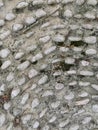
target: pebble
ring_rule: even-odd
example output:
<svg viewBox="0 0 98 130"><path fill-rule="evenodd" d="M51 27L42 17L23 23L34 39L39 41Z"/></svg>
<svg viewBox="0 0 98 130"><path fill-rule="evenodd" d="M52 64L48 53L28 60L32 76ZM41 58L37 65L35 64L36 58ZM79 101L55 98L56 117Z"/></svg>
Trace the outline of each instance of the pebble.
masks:
<svg viewBox="0 0 98 130"><path fill-rule="evenodd" d="M40 9L38 9L35 14L35 15L37 18L41 18L45 16L46 16L46 12L44 10Z"/></svg>
<svg viewBox="0 0 98 130"><path fill-rule="evenodd" d="M16 97L20 92L20 89L18 88L14 88L11 93L11 97L12 99Z"/></svg>
<svg viewBox="0 0 98 130"><path fill-rule="evenodd" d="M86 12L84 15L85 18L93 20L95 19L95 14L92 12Z"/></svg>
<svg viewBox="0 0 98 130"><path fill-rule="evenodd" d="M3 126L6 119L5 114L1 113L0 114L0 127L2 127Z"/></svg>
<svg viewBox="0 0 98 130"><path fill-rule="evenodd" d="M15 24L12 26L12 30L15 32L20 31L22 28L23 30L23 24L17 24L19 23Z"/></svg>
<svg viewBox="0 0 98 130"><path fill-rule="evenodd" d="M84 0L76 0L76 4L80 6L81 5L86 1Z"/></svg>
<svg viewBox="0 0 98 130"><path fill-rule="evenodd" d="M5 20L10 21L14 20L16 17L14 13L10 12L6 14L5 19Z"/></svg>
<svg viewBox="0 0 98 130"><path fill-rule="evenodd" d="M29 93L25 93L22 98L21 103L23 105L26 103L29 97Z"/></svg>
<svg viewBox="0 0 98 130"><path fill-rule="evenodd" d="M55 4L56 2L56 0L48 0L48 4L51 5Z"/></svg>
<svg viewBox="0 0 98 130"><path fill-rule="evenodd" d="M48 77L49 76L45 75L38 81L38 85L42 85L46 83L48 81Z"/></svg>
<svg viewBox="0 0 98 130"><path fill-rule="evenodd" d="M52 116L52 117L49 121L49 123L53 123L57 118L56 116Z"/></svg>
<svg viewBox="0 0 98 130"><path fill-rule="evenodd" d="M47 55L55 51L56 50L56 46L53 46L49 48L44 51L44 54Z"/></svg>
<svg viewBox="0 0 98 130"><path fill-rule="evenodd" d="M82 91L77 95L80 97L87 97L88 95L88 93L84 91Z"/></svg>
<svg viewBox="0 0 98 130"><path fill-rule="evenodd" d="M3 0L0 0L0 8L4 6Z"/></svg>
<svg viewBox="0 0 98 130"><path fill-rule="evenodd" d="M34 69L31 69L30 71L29 69L28 76L30 79L38 75L38 71Z"/></svg>
<svg viewBox="0 0 98 130"><path fill-rule="evenodd" d="M32 63L43 58L43 54L40 52L34 56L31 60Z"/></svg>
<svg viewBox="0 0 98 130"><path fill-rule="evenodd" d="M36 129L39 127L39 122L37 121L35 121L33 125L33 128Z"/></svg>
<svg viewBox="0 0 98 130"><path fill-rule="evenodd" d="M79 86L84 86L85 87L90 85L90 82L87 82L79 81Z"/></svg>
<svg viewBox="0 0 98 130"><path fill-rule="evenodd" d="M88 66L90 63L88 61L82 60L81 63L82 66Z"/></svg>
<svg viewBox="0 0 98 130"><path fill-rule="evenodd" d="M40 5L44 4L44 1L42 0L35 0L31 3L33 3L33 5Z"/></svg>
<svg viewBox="0 0 98 130"><path fill-rule="evenodd" d="M81 37L70 36L68 37L69 41L81 41Z"/></svg>
<svg viewBox="0 0 98 130"><path fill-rule="evenodd" d="M23 115L21 119L21 120L23 124L27 124L27 123L31 118L31 114L25 114L27 115Z"/></svg>
<svg viewBox="0 0 98 130"><path fill-rule="evenodd" d="M12 72L10 72L7 76L6 80L9 82L13 80L14 78L14 73Z"/></svg>
<svg viewBox="0 0 98 130"><path fill-rule="evenodd" d="M81 105L85 105L89 103L90 100L87 98L79 101L76 101L75 105L77 106Z"/></svg>
<svg viewBox="0 0 98 130"><path fill-rule="evenodd" d="M59 122L59 127L62 128L69 124L69 119L65 120L60 123Z"/></svg>
<svg viewBox="0 0 98 130"><path fill-rule="evenodd" d="M36 99L33 99L32 104L32 109L36 108L39 104L40 103L38 98L34 98Z"/></svg>
<svg viewBox="0 0 98 130"><path fill-rule="evenodd" d="M63 97L67 100L71 100L75 97L73 92L70 92Z"/></svg>
<svg viewBox="0 0 98 130"><path fill-rule="evenodd" d="M71 10L68 9L64 11L64 17L71 18L73 15Z"/></svg>
<svg viewBox="0 0 98 130"><path fill-rule="evenodd" d="M89 37L84 37L84 42L91 44L95 44L97 40L95 36L87 36Z"/></svg>
<svg viewBox="0 0 98 130"><path fill-rule="evenodd" d="M67 4L73 2L73 0L62 0L63 5L64 4Z"/></svg>
<svg viewBox="0 0 98 130"><path fill-rule="evenodd" d="M45 36L39 39L39 41L43 43L47 43L50 39L50 36L48 35L46 36Z"/></svg>
<svg viewBox="0 0 98 130"><path fill-rule="evenodd" d="M1 67L2 70L6 69L11 65L11 61L9 60L5 61L4 61Z"/></svg>
<svg viewBox="0 0 98 130"><path fill-rule="evenodd" d="M8 57L9 53L10 55L10 50L7 48L3 49L0 51L0 56L1 58L5 58Z"/></svg>
<svg viewBox="0 0 98 130"><path fill-rule="evenodd" d="M46 125L41 129L44 130L49 130L50 129L48 125Z"/></svg>
<svg viewBox="0 0 98 130"><path fill-rule="evenodd" d="M53 41L57 43L61 43L65 41L65 37L63 36L64 35L58 34L53 37Z"/></svg>
<svg viewBox="0 0 98 130"><path fill-rule="evenodd" d="M5 110L9 110L9 109L11 106L11 102L8 102L4 103L4 108Z"/></svg>
<svg viewBox="0 0 98 130"><path fill-rule="evenodd" d="M4 26L5 22L4 20L0 19L0 27Z"/></svg>
<svg viewBox="0 0 98 130"><path fill-rule="evenodd" d="M28 3L24 1L20 2L16 5L17 10L18 9L21 9L27 7L28 5Z"/></svg>
<svg viewBox="0 0 98 130"><path fill-rule="evenodd" d="M79 125L77 124L73 124L75 125L71 125L69 129L70 130L79 130Z"/></svg>
<svg viewBox="0 0 98 130"><path fill-rule="evenodd" d="M74 58L68 57L65 59L65 63L70 64L74 64L75 60Z"/></svg>
<svg viewBox="0 0 98 130"><path fill-rule="evenodd" d="M40 118L42 118L45 114L47 112L47 108L44 109L44 111L43 109L39 115Z"/></svg>
<svg viewBox="0 0 98 130"><path fill-rule="evenodd" d="M51 102L51 106L53 109L57 109L55 108L59 107L60 103L60 101L57 101L52 103Z"/></svg>
<svg viewBox="0 0 98 130"><path fill-rule="evenodd" d="M94 104L93 106L92 104L92 111L96 113L98 113L98 104Z"/></svg>
<svg viewBox="0 0 98 130"><path fill-rule="evenodd" d="M87 0L87 4L90 5L94 6L97 5L97 0L92 0L94 1L90 0Z"/></svg>
<svg viewBox="0 0 98 130"><path fill-rule="evenodd" d="M83 126L84 125L90 123L90 121L93 119L90 117L85 117L82 121Z"/></svg>
<svg viewBox="0 0 98 130"><path fill-rule="evenodd" d="M64 84L60 83L56 83L55 88L56 90L60 90L64 88Z"/></svg>
<svg viewBox="0 0 98 130"><path fill-rule="evenodd" d="M25 21L26 25L30 25L36 22L36 19L33 17L26 17Z"/></svg>
<svg viewBox="0 0 98 130"><path fill-rule="evenodd" d="M20 86L24 84L26 80L25 77L23 77L18 80L18 85Z"/></svg>
<svg viewBox="0 0 98 130"><path fill-rule="evenodd" d="M0 35L0 39L3 40L7 38L11 33L8 29L7 31L5 31L1 34Z"/></svg>
<svg viewBox="0 0 98 130"><path fill-rule="evenodd" d="M51 90L47 90L43 93L42 97L52 96L53 95L53 91Z"/></svg>
<svg viewBox="0 0 98 130"><path fill-rule="evenodd" d="M79 72L80 75L87 76L93 76L95 74L93 72L85 70L83 70Z"/></svg>
<svg viewBox="0 0 98 130"><path fill-rule="evenodd" d="M97 53L96 49L90 48L88 49L84 52L88 55L95 55Z"/></svg>
<svg viewBox="0 0 98 130"><path fill-rule="evenodd" d="M30 62L28 61L26 61L18 65L17 69L22 71L26 69L30 64Z"/></svg>
<svg viewBox="0 0 98 130"><path fill-rule="evenodd" d="M2 95L5 90L5 84L1 84L3 85L0 85L0 95Z"/></svg>
<svg viewBox="0 0 98 130"><path fill-rule="evenodd" d="M98 91L98 85L96 84L91 84L91 87L97 91Z"/></svg>
<svg viewBox="0 0 98 130"><path fill-rule="evenodd" d="M76 74L76 70L71 70L67 71L67 74L70 75Z"/></svg>
<svg viewBox="0 0 98 130"><path fill-rule="evenodd" d="M15 59L17 60L23 57L24 56L24 52L19 52L15 54Z"/></svg>

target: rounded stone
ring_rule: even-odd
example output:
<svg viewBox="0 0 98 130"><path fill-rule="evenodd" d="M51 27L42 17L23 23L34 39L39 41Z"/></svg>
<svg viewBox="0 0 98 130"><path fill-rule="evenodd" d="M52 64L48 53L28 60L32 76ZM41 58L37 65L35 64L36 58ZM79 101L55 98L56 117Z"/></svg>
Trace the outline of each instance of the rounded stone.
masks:
<svg viewBox="0 0 98 130"><path fill-rule="evenodd" d="M71 18L73 15L71 10L68 9L64 11L64 17Z"/></svg>
<svg viewBox="0 0 98 130"><path fill-rule="evenodd" d="M14 20L16 16L11 12L10 12L6 14L5 19L5 20L9 21Z"/></svg>
<svg viewBox="0 0 98 130"><path fill-rule="evenodd" d="M87 4L90 5L94 6L97 5L97 0L92 0L94 1L90 0L87 0Z"/></svg>
<svg viewBox="0 0 98 130"><path fill-rule="evenodd" d="M0 19L0 27L4 26L5 22L4 20Z"/></svg>
<svg viewBox="0 0 98 130"><path fill-rule="evenodd" d="M22 28L23 30L23 24L15 24L12 26L12 30L15 32L20 31Z"/></svg>
<svg viewBox="0 0 98 130"><path fill-rule="evenodd" d="M92 108L93 112L98 113L98 104L96 104L92 106Z"/></svg>

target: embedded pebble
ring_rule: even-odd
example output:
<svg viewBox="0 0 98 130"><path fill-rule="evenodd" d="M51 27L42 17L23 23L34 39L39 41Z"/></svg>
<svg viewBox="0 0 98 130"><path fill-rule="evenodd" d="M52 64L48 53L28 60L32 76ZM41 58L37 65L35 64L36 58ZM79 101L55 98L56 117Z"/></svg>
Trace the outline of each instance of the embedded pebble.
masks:
<svg viewBox="0 0 98 130"><path fill-rule="evenodd" d="M26 25L30 25L36 22L36 19L33 17L26 17L25 21Z"/></svg>
<svg viewBox="0 0 98 130"><path fill-rule="evenodd" d="M4 109L7 110L11 107L11 103L9 102L5 103L4 104Z"/></svg>
<svg viewBox="0 0 98 130"><path fill-rule="evenodd" d="M0 27L4 26L5 22L4 20L0 19Z"/></svg>
<svg viewBox="0 0 98 130"><path fill-rule="evenodd" d="M14 73L12 72L10 72L7 76L6 80L9 82L13 80L14 78Z"/></svg>
<svg viewBox="0 0 98 130"><path fill-rule="evenodd" d="M28 3L24 1L19 3L18 3L16 7L17 9L21 9L27 7L28 5Z"/></svg>
<svg viewBox="0 0 98 130"><path fill-rule="evenodd" d="M21 103L22 104L24 105L28 99L29 97L29 93L25 93L22 98Z"/></svg>
<svg viewBox="0 0 98 130"><path fill-rule="evenodd" d="M94 49L88 49L84 52L88 55L94 55L98 52Z"/></svg>
<svg viewBox="0 0 98 130"><path fill-rule="evenodd" d="M19 52L15 54L15 59L17 60L21 58L23 58L21 57L25 54L23 52Z"/></svg>
<svg viewBox="0 0 98 130"><path fill-rule="evenodd" d="M93 72L85 70L81 70L83 71L80 71L80 75L89 76L93 76L95 74Z"/></svg>
<svg viewBox="0 0 98 130"><path fill-rule="evenodd" d="M28 61L26 61L18 65L17 69L20 70L25 70L30 64L30 62Z"/></svg>
<svg viewBox="0 0 98 130"><path fill-rule="evenodd" d="M90 0L87 0L87 4L90 5L95 6L97 4L97 0L92 0L94 1Z"/></svg>
<svg viewBox="0 0 98 130"><path fill-rule="evenodd" d="M98 91L98 85L96 84L91 84L91 87L97 91Z"/></svg>
<svg viewBox="0 0 98 130"><path fill-rule="evenodd" d="M33 99L32 104L32 109L36 108L39 104L39 100L40 99L37 98Z"/></svg>
<svg viewBox="0 0 98 130"><path fill-rule="evenodd" d="M33 128L36 129L39 127L39 122L38 121L34 121L36 122L33 124Z"/></svg>
<svg viewBox="0 0 98 130"><path fill-rule="evenodd" d="M60 90L64 88L64 84L60 83L58 83L55 85L55 89Z"/></svg>
<svg viewBox="0 0 98 130"><path fill-rule="evenodd" d="M60 105L60 101L56 101L56 102L51 103L51 107L54 109L55 109Z"/></svg>
<svg viewBox="0 0 98 130"><path fill-rule="evenodd" d="M45 36L39 39L40 42L45 43L49 41L50 40L50 36L46 35L48 36Z"/></svg>
<svg viewBox="0 0 98 130"><path fill-rule="evenodd" d="M72 100L74 97L74 93L70 92L63 97L67 100Z"/></svg>
<svg viewBox="0 0 98 130"><path fill-rule="evenodd" d="M0 0L0 8L4 6L3 0Z"/></svg>
<svg viewBox="0 0 98 130"><path fill-rule="evenodd" d="M88 98L83 100L78 101L77 100L75 104L76 106L83 105L87 105L85 104L89 103L90 100Z"/></svg>
<svg viewBox="0 0 98 130"><path fill-rule="evenodd" d="M98 113L98 104L94 104L93 106L92 104L92 111L96 113Z"/></svg>
<svg viewBox="0 0 98 130"><path fill-rule="evenodd" d="M86 117L82 120L82 124L85 124L83 125L90 123L90 122L92 118L90 117Z"/></svg>
<svg viewBox="0 0 98 130"><path fill-rule="evenodd" d="M49 120L49 123L53 123L57 118L58 117L54 116Z"/></svg>
<svg viewBox="0 0 98 130"><path fill-rule="evenodd" d="M53 46L49 48L44 51L44 54L47 55L55 51L56 50L56 46Z"/></svg>
<svg viewBox="0 0 98 130"><path fill-rule="evenodd" d="M70 64L74 64L75 60L74 58L68 57L65 59L65 63Z"/></svg>
<svg viewBox="0 0 98 130"><path fill-rule="evenodd" d="M69 130L79 130L79 125L77 124L73 124L75 125L70 126Z"/></svg>
<svg viewBox="0 0 98 130"><path fill-rule="evenodd" d="M28 72L28 76L30 79L38 75L38 71L34 69L32 69Z"/></svg>
<svg viewBox="0 0 98 130"><path fill-rule="evenodd" d="M27 123L31 118L31 114L27 114L23 116L22 117L21 119L23 124L27 124Z"/></svg>
<svg viewBox="0 0 98 130"><path fill-rule="evenodd" d="M73 2L73 0L62 0L63 5L64 4L67 4L71 2Z"/></svg>
<svg viewBox="0 0 98 130"><path fill-rule="evenodd" d="M10 54L10 50L7 48L3 49L0 51L0 56L1 58L5 58Z"/></svg>
<svg viewBox="0 0 98 130"><path fill-rule="evenodd" d="M71 18L72 16L73 15L71 10L67 9L64 13L64 17Z"/></svg>
<svg viewBox="0 0 98 130"><path fill-rule="evenodd" d="M45 2L42 0L34 0L33 3L33 5L41 5Z"/></svg>
<svg viewBox="0 0 98 130"><path fill-rule="evenodd" d="M0 39L3 40L7 38L9 37L7 36L9 36L11 32L8 30L6 31L5 31L1 34L0 35Z"/></svg>
<svg viewBox="0 0 98 130"><path fill-rule="evenodd" d="M76 4L78 5L82 5L85 1L86 0L76 0Z"/></svg>
<svg viewBox="0 0 98 130"><path fill-rule="evenodd" d="M43 58L42 52L41 54L40 52L34 56L31 60L32 63Z"/></svg>
<svg viewBox="0 0 98 130"><path fill-rule="evenodd" d="M15 24L12 26L12 30L15 32L20 31L22 28L23 30L23 24L17 24L19 23Z"/></svg>
<svg viewBox="0 0 98 130"><path fill-rule="evenodd" d="M2 127L3 126L6 119L5 114L1 113L0 114L0 127Z"/></svg>
<svg viewBox="0 0 98 130"><path fill-rule="evenodd" d="M17 96L20 92L20 89L18 88L14 88L11 93L11 97L12 99Z"/></svg>
<svg viewBox="0 0 98 130"><path fill-rule="evenodd" d="M7 69L11 64L11 62L12 61L8 60L4 62L1 67L2 70Z"/></svg>
<svg viewBox="0 0 98 130"><path fill-rule="evenodd" d="M36 17L39 18L46 16L46 12L44 10L40 9L38 9L35 14Z"/></svg>
<svg viewBox="0 0 98 130"><path fill-rule="evenodd" d="M42 118L45 114L47 112L47 108L44 109L44 111L43 109L39 115L40 118Z"/></svg>
<svg viewBox="0 0 98 130"><path fill-rule="evenodd" d="M61 43L65 41L65 37L63 36L64 35L58 34L53 37L53 41L57 43Z"/></svg>
<svg viewBox="0 0 98 130"><path fill-rule="evenodd" d="M52 96L53 95L53 91L52 90L48 90L44 92L42 96L43 97Z"/></svg>
<svg viewBox="0 0 98 130"><path fill-rule="evenodd" d="M48 77L49 76L45 75L38 81L38 85L41 85L46 83L48 79Z"/></svg>
<svg viewBox="0 0 98 130"><path fill-rule="evenodd" d="M62 128L66 126L67 124L68 126L69 120L69 119L62 121L59 125L60 128Z"/></svg>
<svg viewBox="0 0 98 130"><path fill-rule="evenodd" d="M6 14L5 19L5 20L10 21L14 20L16 17L14 13L10 12Z"/></svg>

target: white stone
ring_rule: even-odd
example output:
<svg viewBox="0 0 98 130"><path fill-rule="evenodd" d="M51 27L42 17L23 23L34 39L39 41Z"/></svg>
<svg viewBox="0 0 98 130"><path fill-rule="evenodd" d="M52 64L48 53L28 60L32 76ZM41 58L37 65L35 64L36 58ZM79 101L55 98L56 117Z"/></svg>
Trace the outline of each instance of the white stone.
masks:
<svg viewBox="0 0 98 130"><path fill-rule="evenodd" d="M27 47L26 50L28 52L35 51L37 49L37 45L33 44L33 45Z"/></svg>
<svg viewBox="0 0 98 130"><path fill-rule="evenodd" d="M71 18L73 15L71 10L68 9L64 11L64 17Z"/></svg>
<svg viewBox="0 0 98 130"><path fill-rule="evenodd" d="M4 102L4 109L7 110L11 107L11 103L10 102L6 102L5 104Z"/></svg>
<svg viewBox="0 0 98 130"><path fill-rule="evenodd" d="M53 91L52 90L48 90L44 92L42 96L43 97L52 96L53 95Z"/></svg>
<svg viewBox="0 0 98 130"><path fill-rule="evenodd" d="M25 104L29 97L29 93L25 93L22 98L21 103L23 106Z"/></svg>
<svg viewBox="0 0 98 130"><path fill-rule="evenodd" d="M28 5L28 3L24 1L23 2L19 2L16 7L17 9L21 9L27 7Z"/></svg>
<svg viewBox="0 0 98 130"><path fill-rule="evenodd" d="M0 33L0 39L3 40L7 38L10 34L11 32L8 30L4 31L1 35Z"/></svg>
<svg viewBox="0 0 98 130"><path fill-rule="evenodd" d="M93 29L93 26L90 24L83 24L83 26L82 24L83 28L88 29Z"/></svg>
<svg viewBox="0 0 98 130"><path fill-rule="evenodd" d="M49 26L50 24L50 22L45 22L47 23L42 24L41 28L45 28Z"/></svg>
<svg viewBox="0 0 98 130"><path fill-rule="evenodd" d="M48 125L46 125L41 129L44 130L49 130L50 129Z"/></svg>
<svg viewBox="0 0 98 130"><path fill-rule="evenodd" d="M31 60L31 62L34 62L43 58L43 54L40 52L34 56Z"/></svg>
<svg viewBox="0 0 98 130"><path fill-rule="evenodd" d="M92 107L93 112L98 113L98 104L94 104Z"/></svg>
<svg viewBox="0 0 98 130"><path fill-rule="evenodd" d="M64 88L64 84L60 83L56 83L55 88L55 89L60 90Z"/></svg>
<svg viewBox="0 0 98 130"><path fill-rule="evenodd" d="M20 89L18 88L14 88L11 93L11 97L12 99L17 96L20 92Z"/></svg>
<svg viewBox="0 0 98 130"><path fill-rule="evenodd" d="M4 62L3 63L1 67L2 71L3 70L7 68L11 65L11 61L9 60L8 60Z"/></svg>
<svg viewBox="0 0 98 130"><path fill-rule="evenodd" d="M79 86L84 86L85 87L90 85L90 82L87 82L79 81Z"/></svg>
<svg viewBox="0 0 98 130"><path fill-rule="evenodd" d="M44 54L47 55L51 53L56 50L56 46L53 46L49 48L44 51Z"/></svg>
<svg viewBox="0 0 98 130"><path fill-rule="evenodd" d="M53 123L57 118L56 116L52 116L52 117L49 121L49 123Z"/></svg>
<svg viewBox="0 0 98 130"><path fill-rule="evenodd" d="M33 109L37 107L39 104L39 100L40 99L36 98L34 99L33 99L32 103L32 107Z"/></svg>
<svg viewBox="0 0 98 130"><path fill-rule="evenodd" d="M95 55L97 52L95 49L91 48L88 49L84 52L88 55Z"/></svg>
<svg viewBox="0 0 98 130"><path fill-rule="evenodd" d="M49 76L45 75L38 81L38 85L41 85L46 83L48 79L48 77Z"/></svg>
<svg viewBox="0 0 98 130"><path fill-rule="evenodd" d="M87 97L88 95L88 93L84 91L81 92L77 95L80 97Z"/></svg>
<svg viewBox="0 0 98 130"><path fill-rule="evenodd" d="M71 125L69 129L70 130L79 130L79 125L77 124L73 124L75 125Z"/></svg>
<svg viewBox="0 0 98 130"><path fill-rule="evenodd" d="M18 80L18 84L19 86L24 84L26 80L25 77L23 77Z"/></svg>
<svg viewBox="0 0 98 130"><path fill-rule="evenodd" d="M27 25L30 25L36 22L36 19L33 17L26 17L25 22Z"/></svg>
<svg viewBox="0 0 98 130"><path fill-rule="evenodd" d="M81 101L76 101L75 105L77 106L81 105L85 105L90 101L87 97L87 99L79 100Z"/></svg>
<svg viewBox="0 0 98 130"><path fill-rule="evenodd" d="M81 70L83 71L80 71L80 75L87 76L93 76L95 74L93 72L85 70Z"/></svg>
<svg viewBox="0 0 98 130"><path fill-rule="evenodd" d="M44 10L40 9L38 9L35 14L37 18L40 18L46 16L46 12Z"/></svg>
<svg viewBox="0 0 98 130"><path fill-rule="evenodd" d="M37 86L37 84L32 84L31 88L30 89L30 90L34 90Z"/></svg>
<svg viewBox="0 0 98 130"><path fill-rule="evenodd" d="M69 41L80 41L81 39L81 37L70 36L68 37Z"/></svg>
<svg viewBox="0 0 98 130"><path fill-rule="evenodd" d="M0 27L4 26L5 22L3 19L0 19Z"/></svg>
<svg viewBox="0 0 98 130"><path fill-rule="evenodd" d="M64 42L65 41L65 37L63 35L59 34L58 34L54 36L53 39L54 42L59 42L57 43L61 42Z"/></svg>
<svg viewBox="0 0 98 130"><path fill-rule="evenodd" d="M72 100L74 97L74 93L72 92L70 92L63 97L67 100Z"/></svg>
<svg viewBox="0 0 98 130"><path fill-rule="evenodd" d="M95 14L92 12L88 12L84 14L84 16L85 18L94 20L95 18Z"/></svg>
<svg viewBox="0 0 98 130"><path fill-rule="evenodd" d="M72 2L74 1L72 0L62 0L62 3L65 4Z"/></svg>
<svg viewBox="0 0 98 130"><path fill-rule="evenodd" d="M47 108L44 109L44 111L43 109L39 115L40 118L42 118L45 114L47 112Z"/></svg>
<svg viewBox="0 0 98 130"><path fill-rule="evenodd" d="M60 101L57 101L52 103L51 102L51 106L53 109L57 109L55 108L59 107L60 103Z"/></svg>
<svg viewBox="0 0 98 130"><path fill-rule="evenodd" d="M59 127L62 128L66 126L69 122L69 119L68 119L66 120L65 120L60 123L59 122Z"/></svg>
<svg viewBox="0 0 98 130"><path fill-rule="evenodd" d="M69 48L65 47L67 48L63 47L60 47L60 51L63 52L68 52L69 50Z"/></svg>
<svg viewBox="0 0 98 130"><path fill-rule="evenodd" d="M19 52L15 54L15 59L17 60L21 58L22 58L22 57L24 54L24 52Z"/></svg>
<svg viewBox="0 0 98 130"><path fill-rule="evenodd" d="M67 74L69 75L76 74L76 70L71 70L67 71Z"/></svg>
<svg viewBox="0 0 98 130"><path fill-rule="evenodd" d="M7 48L3 49L0 51L0 56L1 58L5 58L10 54L10 50Z"/></svg>
<svg viewBox="0 0 98 130"><path fill-rule="evenodd" d="M34 69L32 69L28 72L28 76L30 79L38 75L38 71Z"/></svg>
<svg viewBox="0 0 98 130"><path fill-rule="evenodd" d="M79 5L81 5L86 1L82 0L76 0L76 4Z"/></svg>
<svg viewBox="0 0 98 130"><path fill-rule="evenodd" d="M0 0L0 8L4 6L3 0Z"/></svg>
<svg viewBox="0 0 98 130"><path fill-rule="evenodd" d="M0 46L4 45L3 44L2 40L1 42L0 40Z"/></svg>
<svg viewBox="0 0 98 130"><path fill-rule="evenodd" d="M20 31L22 28L23 30L23 24L15 24L12 26L12 30L15 32Z"/></svg>
<svg viewBox="0 0 98 130"><path fill-rule="evenodd" d="M6 14L5 19L5 20L10 21L15 19L17 17L13 14L15 13L10 12Z"/></svg>
<svg viewBox="0 0 98 130"><path fill-rule="evenodd" d="M6 119L5 114L1 113L0 114L0 127L2 127L3 126Z"/></svg>
<svg viewBox="0 0 98 130"><path fill-rule="evenodd" d="M36 122L33 124L33 128L36 129L39 127L39 122L38 121L34 121Z"/></svg>
<svg viewBox="0 0 98 130"><path fill-rule="evenodd" d="M30 64L30 62L28 61L26 61L18 65L17 69L20 70L25 70Z"/></svg>
<svg viewBox="0 0 98 130"><path fill-rule="evenodd" d="M14 78L14 73L12 72L10 72L7 77L6 80L9 82L13 80Z"/></svg>
<svg viewBox="0 0 98 130"><path fill-rule="evenodd" d="M2 95L5 90L5 84L1 84L3 85L0 85L0 95Z"/></svg>
<svg viewBox="0 0 98 130"><path fill-rule="evenodd" d="M69 86L73 86L77 84L77 81L73 81L69 83Z"/></svg>
<svg viewBox="0 0 98 130"><path fill-rule="evenodd" d="M89 64L89 62L84 60L81 61L82 66L88 66Z"/></svg>
<svg viewBox="0 0 98 130"><path fill-rule="evenodd" d="M94 1L90 0L87 0L87 4L90 5L95 6L97 4L97 0L92 0Z"/></svg>
<svg viewBox="0 0 98 130"><path fill-rule="evenodd" d="M22 117L21 119L23 124L27 124L27 123L31 118L31 114L27 114L23 116Z"/></svg>
<svg viewBox="0 0 98 130"><path fill-rule="evenodd" d="M42 0L34 0L33 3L33 5L39 5L44 4L44 1Z"/></svg>
<svg viewBox="0 0 98 130"><path fill-rule="evenodd" d="M48 3L49 5L57 3L56 2L56 0L48 0Z"/></svg>
<svg viewBox="0 0 98 130"><path fill-rule="evenodd" d="M86 117L82 120L82 124L85 124L83 125L90 123L90 122L92 118L90 117Z"/></svg>
<svg viewBox="0 0 98 130"><path fill-rule="evenodd" d="M50 36L48 35L46 36L45 36L39 39L40 42L45 43L49 41L50 40Z"/></svg>
<svg viewBox="0 0 98 130"><path fill-rule="evenodd" d="M70 64L74 64L75 60L74 58L68 57L65 59L65 63Z"/></svg>
<svg viewBox="0 0 98 130"><path fill-rule="evenodd" d="M91 84L91 87L97 91L98 91L98 85L96 84Z"/></svg>
<svg viewBox="0 0 98 130"><path fill-rule="evenodd" d="M72 49L76 52L81 52L82 50L82 48L80 47L73 47Z"/></svg>

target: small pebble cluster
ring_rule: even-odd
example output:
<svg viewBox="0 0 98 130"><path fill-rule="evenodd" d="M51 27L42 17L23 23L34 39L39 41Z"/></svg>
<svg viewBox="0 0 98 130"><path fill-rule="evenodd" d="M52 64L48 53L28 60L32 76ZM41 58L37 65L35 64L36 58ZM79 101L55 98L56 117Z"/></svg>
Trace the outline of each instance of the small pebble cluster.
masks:
<svg viewBox="0 0 98 130"><path fill-rule="evenodd" d="M96 0L0 0L0 130L98 130L98 1Z"/></svg>

